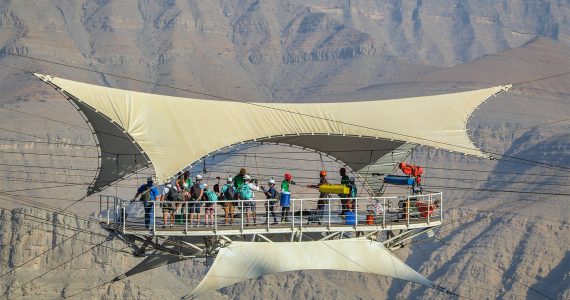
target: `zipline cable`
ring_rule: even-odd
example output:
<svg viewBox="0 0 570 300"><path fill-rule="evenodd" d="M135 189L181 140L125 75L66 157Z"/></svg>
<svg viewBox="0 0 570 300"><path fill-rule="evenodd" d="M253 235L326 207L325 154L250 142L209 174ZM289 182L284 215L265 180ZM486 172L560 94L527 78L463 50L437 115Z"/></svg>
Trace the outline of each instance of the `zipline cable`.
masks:
<svg viewBox="0 0 570 300"><path fill-rule="evenodd" d="M44 119L62 124L74 127L83 129L90 130L90 128L71 123L65 122L59 120L53 119L38 115L18 110L0 106L0 109L8 110L9 111L27 115L39 118Z"/></svg>
<svg viewBox="0 0 570 300"><path fill-rule="evenodd" d="M41 144L54 145L54 143L49 141L34 141L28 140L14 139L0 138L0 141L9 142L28 143ZM98 146L97 145L81 144L69 143L65 145L76 147L93 148L97 148Z"/></svg>
<svg viewBox="0 0 570 300"><path fill-rule="evenodd" d="M96 286L85 289L81 291L68 296L66 296L62 299L67 299L72 298L81 294L97 289L104 286L108 284L111 284L116 281L112 280L111 280L102 283Z"/></svg>
<svg viewBox="0 0 570 300"><path fill-rule="evenodd" d="M76 227L72 228L72 227L65 224L61 224L63 229L68 229L76 232L71 236L66 236L60 233L55 233L55 226L51 225L54 229L53 234L59 235L65 237L62 241L38 254L32 258L18 265L13 267L5 273L0 275L0 279L1 278L34 260L44 255L49 252L54 250L69 240L75 240L93 245L97 244L95 243L79 239L76 237L81 233L88 234L91 236L97 236L102 237L106 239L108 238L106 235L92 231ZM39 217L21 212L15 212L19 214L41 220L39 221L28 219L28 221L39 223L41 221L43 226L45 220ZM124 251L125 247L118 249L113 247L105 246L101 246L103 247L119 253L132 254L129 252ZM35 230L38 229L45 232L50 232L49 230L45 229L38 228L31 225L21 224L27 227L31 227ZM13 212L14 211L3 207L3 209ZM128 245L132 243L124 242ZM9 244L12 245L13 241Z"/></svg>
<svg viewBox="0 0 570 300"><path fill-rule="evenodd" d="M28 281L18 286L17 287L17 288L21 288L33 282L38 279L55 270L79 257L88 253L95 249L95 248L100 246L107 242L107 240L105 240L93 246L79 254L74 256L71 258L53 268L48 270ZM10 290L9 288L8 291Z"/></svg>
<svg viewBox="0 0 570 300"><path fill-rule="evenodd" d="M511 276L509 279L515 282L540 295L545 298L550 300L554 300L555 299L547 295L541 291L516 279ZM503 274L507 271L502 268L500 267L495 267L488 264L484 261L475 257L474 255L468 255L469 258L473 259L483 265L502 274ZM443 244L460 250L462 250L458 248L449 243L448 243L437 237L433 237L442 243Z"/></svg>
<svg viewBox="0 0 570 300"><path fill-rule="evenodd" d="M36 202L30 199L23 196L18 195L14 195L2 192L0 192L0 199L10 202L18 204L22 204L28 206L32 208L40 209L45 211L53 213L60 208L53 206L43 203ZM95 218L87 216L82 215L68 211L67 211L60 214L60 215L74 217L81 220L89 222L99 222L99 220ZM43 221L48 221L47 219Z"/></svg>
<svg viewBox="0 0 570 300"><path fill-rule="evenodd" d="M447 293L451 295L456 296L459 298L463 298L471 300L472 299L465 296L463 296L458 293L447 288L443 288L447 291ZM426 259L427 262L428 260L429 262L430 258L419 245L416 246L424 256ZM442 287L442 286L436 283L436 284L438 287Z"/></svg>
<svg viewBox="0 0 570 300"><path fill-rule="evenodd" d="M30 165L14 164L10 164L0 163L0 166L20 167L27 168L33 168L48 169L61 170L80 171L85 171L94 172L98 170L96 169L84 169L78 168L64 167L46 166Z"/></svg>
<svg viewBox="0 0 570 300"><path fill-rule="evenodd" d="M16 270L30 262L43 255L57 248L62 245L69 240L76 237L81 232L77 232L71 236L64 239L55 245L47 249L30 259L20 264L13 267L9 270L3 274L0 275L0 279L1 278L12 272L16 271Z"/></svg>
<svg viewBox="0 0 570 300"><path fill-rule="evenodd" d="M0 153L8 154L27 155L45 156L58 157L82 158L91 158L96 159L94 158L99 158L99 156L90 156L82 155L64 154L46 153L28 152L24 152L10 151L0 150Z"/></svg>
<svg viewBox="0 0 570 300"><path fill-rule="evenodd" d="M511 212L515 209L519 209L522 207L528 207L543 201L547 200L549 198L543 198L543 199L532 201L529 203L525 203L509 210L503 211L497 216L493 215L482 218L485 219L493 217L499 217ZM530 289L548 299L552 299L552 298L537 290L536 290L529 286L510 277L510 279ZM439 230L438 235L448 232L457 230L471 224L466 223L459 226L446 231ZM499 272L504 273L506 270L498 270L489 265L486 264L480 260L471 255L471 258ZM426 241L431 238L426 238L421 240L414 240L408 243L403 246L408 246ZM445 242L439 238L434 237L445 245L452 245ZM472 216L463 217L457 218L457 220L464 220L465 218L469 218ZM495 207L505 206L507 204L501 203ZM441 228L445 227L446 225L450 225L454 222L445 224L440 227ZM472 214L473 217L481 211ZM462 250L456 247L455 247L457 250ZM518 201L514 200L510 203ZM488 211L491 209L485 209Z"/></svg>

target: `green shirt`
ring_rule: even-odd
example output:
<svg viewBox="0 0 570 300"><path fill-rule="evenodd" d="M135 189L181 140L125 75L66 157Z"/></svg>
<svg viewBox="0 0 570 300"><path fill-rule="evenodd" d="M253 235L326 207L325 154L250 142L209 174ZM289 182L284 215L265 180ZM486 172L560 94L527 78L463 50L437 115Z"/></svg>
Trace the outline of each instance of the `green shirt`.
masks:
<svg viewBox="0 0 570 300"><path fill-rule="evenodd" d="M284 192L290 192L288 193L292 192L290 190L290 184L295 184L294 180L293 182L292 180L289 184L289 182L285 180L283 180L281 184L281 191Z"/></svg>
<svg viewBox="0 0 570 300"><path fill-rule="evenodd" d="M345 176L342 176L341 180L341 184L348 185L350 184L350 180L348 176L347 175L343 175Z"/></svg>
<svg viewBox="0 0 570 300"><path fill-rule="evenodd" d="M238 174L233 178L234 186L237 189L235 190L240 190L240 189L243 185L245 182L244 175L242 174Z"/></svg>

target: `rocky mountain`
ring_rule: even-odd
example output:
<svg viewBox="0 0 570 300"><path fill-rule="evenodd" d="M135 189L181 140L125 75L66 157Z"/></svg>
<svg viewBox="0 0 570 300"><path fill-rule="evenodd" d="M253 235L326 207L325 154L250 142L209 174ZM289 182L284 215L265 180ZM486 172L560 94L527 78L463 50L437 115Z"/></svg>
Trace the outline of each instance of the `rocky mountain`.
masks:
<svg viewBox="0 0 570 300"><path fill-rule="evenodd" d="M0 208L0 283L6 299L63 298L106 282L141 260L122 252L125 245L113 240L68 263L64 263L106 239L94 218L98 212L98 195L91 196L57 217L52 214L82 196L96 171L97 155L92 136L76 109L55 92L20 69L121 88L199 98L208 97L194 92L253 101L345 101L355 99L379 99L450 92L517 82L511 91L487 102L470 118L469 127L472 138L481 149L509 157L492 161L469 158L432 149L418 149L410 160L426 167L425 185L445 192L447 221L436 233L437 240L422 238L395 253L425 276L471 299L566 299L570 298L570 236L567 171L570 161L567 117L570 112L569 75L533 82L528 81L570 71L570 3L566 1L437 1L267 0L252 1L98 0L0 0ZM446 299L450 297L409 283L371 275L324 271L307 271L274 275L230 286L206 297L249 299ZM79 297L107 299L170 299L184 297L198 282L206 267L200 262L184 262L85 292ZM132 197L133 189L151 171L143 169L130 180L101 193ZM219 162L213 169L221 175L232 170ZM18 267L59 242L55 250ZM30 234L24 234L41 220L50 220Z"/></svg>

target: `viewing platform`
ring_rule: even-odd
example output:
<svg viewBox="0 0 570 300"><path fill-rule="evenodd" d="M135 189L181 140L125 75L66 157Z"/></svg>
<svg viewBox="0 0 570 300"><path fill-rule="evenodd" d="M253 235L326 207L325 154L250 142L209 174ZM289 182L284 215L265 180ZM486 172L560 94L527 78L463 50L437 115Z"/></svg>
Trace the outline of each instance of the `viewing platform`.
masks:
<svg viewBox="0 0 570 300"><path fill-rule="evenodd" d="M148 227L145 226L145 203L138 201L126 201L113 196L100 196L101 221L103 228L115 230L124 235L153 236L184 236L193 237L276 234L299 233L320 233L324 235L334 232L355 232L360 234L382 231L420 229L441 225L443 218L443 200L442 193L433 193L429 194L382 197L342 198L323 198L291 199L289 213L282 217L282 208L279 204L279 200L238 200L228 201L222 200L211 203L203 201L172 201L146 202L148 211L151 207L154 212L148 216ZM164 223L163 212L170 208L174 211L175 221L173 226ZM225 217L224 207L230 203L235 206L233 222ZM353 208L343 213L342 201L350 201ZM192 222L189 210L198 204L201 212L195 213ZM209 224L205 224L206 209L213 211L211 215L213 219ZM274 216L266 209L267 205L275 205ZM250 207L255 209L256 214L255 223ZM249 216L245 208L250 211Z"/></svg>

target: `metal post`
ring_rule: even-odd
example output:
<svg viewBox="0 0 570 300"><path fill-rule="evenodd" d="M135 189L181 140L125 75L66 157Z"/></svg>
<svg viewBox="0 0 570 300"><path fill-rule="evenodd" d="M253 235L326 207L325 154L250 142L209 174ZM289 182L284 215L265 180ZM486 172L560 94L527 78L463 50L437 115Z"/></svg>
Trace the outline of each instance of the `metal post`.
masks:
<svg viewBox="0 0 570 300"><path fill-rule="evenodd" d="M121 209L119 207L119 201L117 197L114 197L114 210L115 208L114 215L115 222L116 224L119 220L121 215Z"/></svg>
<svg viewBox="0 0 570 300"><path fill-rule="evenodd" d="M303 199L300 199L300 227L302 230L303 222Z"/></svg>
<svg viewBox="0 0 570 300"><path fill-rule="evenodd" d="M243 200L240 199L241 215L241 230L243 233L244 225L244 219L243 221L244 214L243 216L244 211Z"/></svg>
<svg viewBox="0 0 570 300"><path fill-rule="evenodd" d="M185 202L183 206L183 211L185 218L185 232L189 231L188 230L188 202Z"/></svg>
<svg viewBox="0 0 570 300"><path fill-rule="evenodd" d="M331 224L331 199L328 199L328 206L327 204L328 208L328 227L330 230Z"/></svg>
<svg viewBox="0 0 570 300"><path fill-rule="evenodd" d="M443 222L443 196L441 192L440 195L440 222Z"/></svg>
<svg viewBox="0 0 570 300"><path fill-rule="evenodd" d="M355 223L354 227L357 228L358 222L358 198L355 198Z"/></svg>
<svg viewBox="0 0 570 300"><path fill-rule="evenodd" d="M408 228L409 226L410 216L409 212L410 202L410 196L407 196L406 214L406 224Z"/></svg>
<svg viewBox="0 0 570 300"><path fill-rule="evenodd" d="M432 199L432 195L431 193L428 197L427 218L427 223L429 226L430 222L431 207Z"/></svg>
<svg viewBox="0 0 570 300"><path fill-rule="evenodd" d="M106 202L107 218L107 222L105 223L110 224L110 217L109 202L109 196L107 196L106 198Z"/></svg>
<svg viewBox="0 0 570 300"><path fill-rule="evenodd" d="M292 228L294 228L294 217L295 207L294 203L295 205L295 200L293 199L291 199L291 210L290 214L291 212L292 224L291 222Z"/></svg>
<svg viewBox="0 0 570 300"><path fill-rule="evenodd" d="M214 229L217 233L217 213L218 215L217 208L217 203L215 202L213 203L214 209L214 219L213 221L214 225Z"/></svg>
<svg viewBox="0 0 570 300"><path fill-rule="evenodd" d="M384 229L386 226L386 198L383 198L383 212L382 225Z"/></svg>
<svg viewBox="0 0 570 300"><path fill-rule="evenodd" d="M125 231L126 227L126 210L127 206L126 206L123 201L121 205L123 209L121 209L122 211L123 216L122 220L123 224L122 223L123 227L123 232Z"/></svg>
<svg viewBox="0 0 570 300"><path fill-rule="evenodd" d="M99 218L100 222L102 218L102 200L103 196L101 194L100 196L100 211Z"/></svg>
<svg viewBox="0 0 570 300"><path fill-rule="evenodd" d="M116 198L115 203L116 201L115 209L116 207L115 216L116 222L121 218L122 210L121 212L122 205L122 201L118 198Z"/></svg>
<svg viewBox="0 0 570 300"><path fill-rule="evenodd" d="M270 206L270 199L266 199L267 203L266 204L266 218L267 228L269 232L270 226L269 218L270 212L269 214ZM273 209L275 210L275 206ZM275 213L274 210L273 212Z"/></svg>
<svg viewBox="0 0 570 300"><path fill-rule="evenodd" d="M156 233L156 201L152 201L153 205L152 215L153 217L153 235L155 231Z"/></svg>

